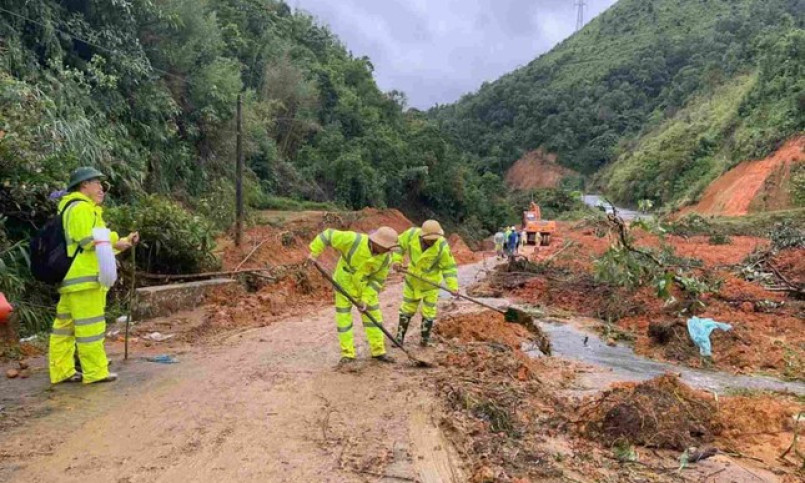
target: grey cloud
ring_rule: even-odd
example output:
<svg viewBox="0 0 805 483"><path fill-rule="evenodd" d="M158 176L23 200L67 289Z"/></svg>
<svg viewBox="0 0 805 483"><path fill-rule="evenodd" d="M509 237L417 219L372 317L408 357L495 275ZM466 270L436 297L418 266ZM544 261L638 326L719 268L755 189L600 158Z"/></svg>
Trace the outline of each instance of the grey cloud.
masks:
<svg viewBox="0 0 805 483"><path fill-rule="evenodd" d="M405 92L411 106L423 109L457 100L461 95L475 90L485 81L491 81L519 66L524 65L571 34L575 27L576 13L573 0L295 0L293 6L309 12L333 31L356 56L369 55L375 68L375 77L382 90L396 89ZM613 4L617 0L588 0L586 18L590 19Z"/></svg>

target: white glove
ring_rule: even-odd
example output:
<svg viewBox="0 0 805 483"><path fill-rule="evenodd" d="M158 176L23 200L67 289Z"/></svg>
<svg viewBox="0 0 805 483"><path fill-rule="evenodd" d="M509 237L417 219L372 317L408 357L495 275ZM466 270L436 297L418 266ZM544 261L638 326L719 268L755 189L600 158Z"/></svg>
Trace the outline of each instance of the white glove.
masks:
<svg viewBox="0 0 805 483"><path fill-rule="evenodd" d="M101 285L107 288L111 288L117 280L117 267L113 248L110 242L110 230L103 228L94 228L92 234L95 244L95 251L99 266L99 281Z"/></svg>

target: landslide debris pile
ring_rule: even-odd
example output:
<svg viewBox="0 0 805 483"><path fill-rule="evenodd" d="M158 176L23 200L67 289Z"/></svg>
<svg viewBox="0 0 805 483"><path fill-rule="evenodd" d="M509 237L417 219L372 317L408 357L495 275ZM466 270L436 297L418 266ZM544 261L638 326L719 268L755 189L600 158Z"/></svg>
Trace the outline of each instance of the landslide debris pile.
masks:
<svg viewBox="0 0 805 483"><path fill-rule="evenodd" d="M433 387L443 406L440 424L468 466L472 482L576 481L671 481L702 478L712 470L691 469L681 476L675 473L680 452L692 447L709 449L708 456L720 451L759 456L767 467L795 475L799 463L793 459L783 464L777 458L791 442L793 435L793 417L801 408L801 399L761 394L716 399L713 395L692 389L670 374L640 383L620 383L587 398L575 395L577 374L589 370L577 364L556 358L532 359L519 349L532 335L522 327L507 323L495 313L483 312L451 316L438 326L437 331L443 343L437 356L438 368L432 372ZM639 450L640 459L626 465L620 458L618 448L652 448L660 452Z"/></svg>
<svg viewBox="0 0 805 483"><path fill-rule="evenodd" d="M582 428L582 433L591 438L616 444L620 442L654 448L672 449L681 451L689 447L713 442L714 436L722 431L716 406L712 397L698 392L685 385L674 375L667 374L643 383L619 385L583 403L578 413L577 420L586 421Z"/></svg>
<svg viewBox="0 0 805 483"><path fill-rule="evenodd" d="M792 287L803 285L805 250L801 243L802 231L779 223L769 238L732 234L726 244L716 243L706 233L717 234L721 226L703 218L698 229L678 235L666 233L662 236L637 226L629 229L630 245L667 261L666 270L674 279L671 284L645 283L638 278L645 272L622 270L625 276L635 276L638 283L635 287L621 286L603 276L621 273L613 269L625 268L614 263L624 253L610 250L618 242L609 225L600 223L560 224L561 237L550 251L541 251L528 260L517 260L491 274L486 283L472 288L473 292L499 296L511 292L522 302L541 306L546 312L559 317L576 315L596 318L607 323L603 328L616 331L625 340L632 342L637 353L665 360L681 362L694 367L712 364L718 368L743 373L762 371L791 380L802 380L805 374L805 333L802 329L805 303ZM713 359L704 361L690 339L685 323L692 314L733 325L730 332L718 331L712 334ZM684 264L690 276L678 276L678 268ZM677 233L677 225L671 225L669 233ZM684 285L694 290L685 293Z"/></svg>
<svg viewBox="0 0 805 483"><path fill-rule="evenodd" d="M445 339L456 339L462 342L471 342L475 341L503 343L514 349L520 349L521 344L525 341L538 348L543 354L551 355L551 344L550 339L541 329L534 320L507 322L504 316L498 312L487 310L477 313L465 314L444 317L436 327L436 333Z"/></svg>
<svg viewBox="0 0 805 483"><path fill-rule="evenodd" d="M532 360L506 343L490 341L451 346L438 360L441 370L436 377L435 388L445 403L446 411L441 421L443 427L471 467L472 481L512 481L513 477L538 479L559 477L562 473L544 444L546 435L554 434L567 405L555 393L567 379L572 378L572 370L561 376L561 369L547 369L555 362L550 360ZM560 372L558 377L543 377L548 370Z"/></svg>

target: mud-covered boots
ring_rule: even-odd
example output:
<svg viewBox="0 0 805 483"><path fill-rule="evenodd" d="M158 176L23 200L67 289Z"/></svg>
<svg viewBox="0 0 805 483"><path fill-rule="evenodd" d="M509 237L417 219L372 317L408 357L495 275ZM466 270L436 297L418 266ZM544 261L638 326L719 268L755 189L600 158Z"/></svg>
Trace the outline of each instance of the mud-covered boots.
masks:
<svg viewBox="0 0 805 483"><path fill-rule="evenodd" d="M432 328L434 324L434 319L423 319L421 326L421 339L420 344L422 347L426 347L429 345L429 341Z"/></svg>
<svg viewBox="0 0 805 483"><path fill-rule="evenodd" d="M402 346L404 342L404 338L409 326L412 317L400 314L399 319L396 337L397 342Z"/></svg>

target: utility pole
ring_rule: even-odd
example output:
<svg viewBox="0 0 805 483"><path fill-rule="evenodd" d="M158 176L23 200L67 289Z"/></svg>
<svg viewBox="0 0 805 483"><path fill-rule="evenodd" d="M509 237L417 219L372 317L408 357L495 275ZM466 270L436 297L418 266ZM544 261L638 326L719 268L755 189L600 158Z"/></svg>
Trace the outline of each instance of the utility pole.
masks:
<svg viewBox="0 0 805 483"><path fill-rule="evenodd" d="M584 25L584 9L586 6L586 0L576 0L574 5L578 7L577 16L576 28L576 32L582 29Z"/></svg>
<svg viewBox="0 0 805 483"><path fill-rule="evenodd" d="M243 220L243 164L242 141L242 96L238 93L237 102L236 127L237 133L236 142L236 225L235 242L236 246L240 246L242 242Z"/></svg>

